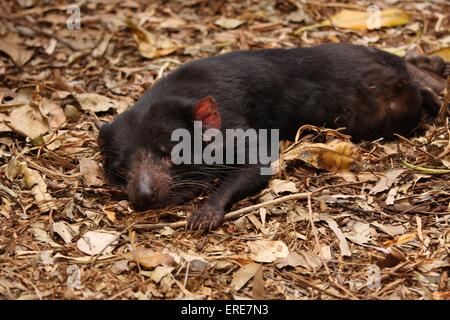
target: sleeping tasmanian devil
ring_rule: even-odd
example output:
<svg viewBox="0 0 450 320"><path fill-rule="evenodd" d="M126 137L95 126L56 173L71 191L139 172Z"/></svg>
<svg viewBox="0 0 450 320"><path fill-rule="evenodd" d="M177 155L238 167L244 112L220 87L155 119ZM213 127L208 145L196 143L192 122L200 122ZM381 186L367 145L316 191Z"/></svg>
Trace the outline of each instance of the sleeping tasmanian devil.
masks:
<svg viewBox="0 0 450 320"><path fill-rule="evenodd" d="M197 154L188 155L178 151L178 156L173 152L179 142L173 134L178 128L194 134L194 125L200 123L201 132L226 133L226 129L278 129L277 139L293 139L298 128L305 124L344 129L355 140L391 137L394 133L409 134L425 116L429 118L437 114L439 107L438 94L444 90L445 82L443 78L445 63L437 58L415 57L408 61L377 49L345 44L325 44L310 48L239 51L186 63L155 83L132 108L116 117L112 123L102 125L99 136L99 146L103 157L105 174L111 183L125 185L133 207L140 210L188 201L205 191L210 194L205 203L188 217L187 225L189 229L215 228L221 225L225 212L232 203L256 192L265 186L271 176L261 174L261 161L250 163L243 161L233 163L237 158L236 154L226 161L214 163L203 161L180 161L179 157L192 160ZM199 143L191 142L192 147L201 153L215 140L215 136L203 134ZM229 154L230 144L224 143L213 152L215 156ZM248 161L252 154L248 150L243 159ZM245 146L262 141L243 141Z"/></svg>

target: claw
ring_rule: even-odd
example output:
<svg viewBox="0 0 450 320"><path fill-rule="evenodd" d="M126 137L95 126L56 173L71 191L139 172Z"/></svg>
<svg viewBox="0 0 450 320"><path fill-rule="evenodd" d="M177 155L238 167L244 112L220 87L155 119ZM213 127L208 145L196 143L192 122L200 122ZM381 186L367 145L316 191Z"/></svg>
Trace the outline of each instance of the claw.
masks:
<svg viewBox="0 0 450 320"><path fill-rule="evenodd" d="M199 231L201 230L210 231L220 226L222 221L224 212L222 208L209 205L205 205L195 212L190 216L186 225L186 228L191 231Z"/></svg>

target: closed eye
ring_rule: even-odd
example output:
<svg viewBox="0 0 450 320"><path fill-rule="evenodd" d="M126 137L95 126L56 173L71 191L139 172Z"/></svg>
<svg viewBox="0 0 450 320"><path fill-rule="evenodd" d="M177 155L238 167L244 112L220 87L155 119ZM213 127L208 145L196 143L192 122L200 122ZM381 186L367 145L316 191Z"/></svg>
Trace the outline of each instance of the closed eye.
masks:
<svg viewBox="0 0 450 320"><path fill-rule="evenodd" d="M160 149L160 153L161 151L162 155L166 156L170 156L171 150L166 146L161 146Z"/></svg>

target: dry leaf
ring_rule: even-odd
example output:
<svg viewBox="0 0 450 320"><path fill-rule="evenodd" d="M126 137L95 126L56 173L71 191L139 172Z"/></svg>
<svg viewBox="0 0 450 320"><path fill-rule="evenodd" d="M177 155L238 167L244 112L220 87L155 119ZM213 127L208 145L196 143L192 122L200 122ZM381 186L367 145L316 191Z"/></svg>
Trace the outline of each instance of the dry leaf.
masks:
<svg viewBox="0 0 450 320"><path fill-rule="evenodd" d="M79 232L79 227L74 227L65 222L61 221L53 224L53 231L57 234L63 239L66 244L72 243L72 241L73 237L77 236Z"/></svg>
<svg viewBox="0 0 450 320"><path fill-rule="evenodd" d="M33 139L40 136L45 133L50 129L49 125L47 121L38 109L27 104L15 107L10 113L9 117L10 125L14 132L26 137Z"/></svg>
<svg viewBox="0 0 450 320"><path fill-rule="evenodd" d="M297 148L292 149L282 156L282 161L287 161L299 159L311 165L316 168L333 172L346 171L357 168L360 166L357 160L359 156L358 147L351 142L335 140L333 140L325 144L319 143L307 143L299 144Z"/></svg>
<svg viewBox="0 0 450 320"><path fill-rule="evenodd" d="M167 276L169 276L174 269L173 267L157 266L154 270L146 273L155 283L159 283Z"/></svg>
<svg viewBox="0 0 450 320"><path fill-rule="evenodd" d="M285 243L281 241L267 240L258 240L252 241L247 242L250 249L250 253L249 258L257 262L272 262L279 258L285 258L288 256L289 252L288 248Z"/></svg>
<svg viewBox="0 0 450 320"><path fill-rule="evenodd" d="M225 18L223 17L215 21L215 24L225 29L234 29L240 26L246 22L243 20L236 19L230 18Z"/></svg>
<svg viewBox="0 0 450 320"><path fill-rule="evenodd" d="M172 29L179 29L185 26L186 25L186 21L183 19L177 16L173 16L169 18L164 20L160 25L159 27L161 28Z"/></svg>
<svg viewBox="0 0 450 320"><path fill-rule="evenodd" d="M347 242L344 235L340 229L337 224L333 219L321 217L321 221L322 220L326 221L331 230L333 231L338 238L339 242L339 246L341 255L344 256L351 256L351 252L350 250Z"/></svg>
<svg viewBox="0 0 450 320"><path fill-rule="evenodd" d="M105 96L99 94L93 93L84 93L80 94L74 93L72 94L79 104L82 110L96 112L103 112L107 111L112 108L113 109L119 109L121 103L120 101L116 101Z"/></svg>
<svg viewBox="0 0 450 320"><path fill-rule="evenodd" d="M82 158L80 161L80 172L83 176L84 182L86 186L101 186L104 184L102 170L99 164L94 160L86 158Z"/></svg>
<svg viewBox="0 0 450 320"><path fill-rule="evenodd" d="M181 252L180 254L182 258L190 264L190 270L196 271L203 272L211 267L211 264L207 261L201 256L196 254L190 253Z"/></svg>
<svg viewBox="0 0 450 320"><path fill-rule="evenodd" d="M114 246L117 242L117 232L99 231L87 231L77 242L77 248L84 253L91 255L96 255L100 253L104 249L103 253L106 254L112 252ZM107 249L104 248L107 247Z"/></svg>
<svg viewBox="0 0 450 320"><path fill-rule="evenodd" d="M433 299L438 300L450 300L450 291L435 291L437 292L433 292L432 295Z"/></svg>
<svg viewBox="0 0 450 320"><path fill-rule="evenodd" d="M393 169L386 172L384 177L381 178L375 186L371 189L369 193L372 194L376 194L386 190L390 188L396 181L400 175L406 171L405 169Z"/></svg>
<svg viewBox="0 0 450 320"><path fill-rule="evenodd" d="M300 266L308 270L314 270L322 266L321 258L315 254L311 252L303 251L298 252L291 252L286 258L282 259L278 259L275 263L278 268L282 268L287 266L296 267Z"/></svg>
<svg viewBox="0 0 450 320"><path fill-rule="evenodd" d="M395 201L399 188L398 187L394 187L389 190L387 197L385 201L386 205L392 205L396 202Z"/></svg>
<svg viewBox="0 0 450 320"><path fill-rule="evenodd" d="M35 199L40 212L46 212L54 208L53 203L49 200L53 200L51 196L47 191L47 185L46 183L38 171L29 168L25 162L18 163L20 175L24 177L25 184L31 191Z"/></svg>
<svg viewBox="0 0 450 320"><path fill-rule="evenodd" d="M279 195L285 193L296 193L298 192L298 188L296 186L294 182L277 179L272 179L269 183L269 187L272 192L277 195Z"/></svg>
<svg viewBox="0 0 450 320"><path fill-rule="evenodd" d="M124 259L122 260L116 261L111 267L111 271L115 274L117 275L129 270L128 262L129 261Z"/></svg>
<svg viewBox="0 0 450 320"><path fill-rule="evenodd" d="M50 127L50 128L55 129L53 128L58 128L64 124L66 120L66 117L61 107L55 103L45 98L43 98L39 108L41 113L46 119Z"/></svg>
<svg viewBox="0 0 450 320"><path fill-rule="evenodd" d="M416 239L417 235L416 232L412 232L400 236L396 238L393 240L389 240L383 243L384 246L386 247L390 247L394 245L399 245L413 240Z"/></svg>
<svg viewBox="0 0 450 320"><path fill-rule="evenodd" d="M16 65L20 67L30 60L33 55L34 51L26 48L23 44L24 41L15 33L10 33L0 38L0 51L5 53L13 60Z"/></svg>
<svg viewBox="0 0 450 320"><path fill-rule="evenodd" d="M107 217L111 222L115 223L116 221L116 217L115 212L106 210L104 210L105 213Z"/></svg>
<svg viewBox="0 0 450 320"><path fill-rule="evenodd" d="M395 226L388 224L384 224L384 225L376 221L371 223L374 226L378 228L387 234L393 237L395 236L404 234L406 230L402 225Z"/></svg>
<svg viewBox="0 0 450 320"><path fill-rule="evenodd" d="M363 245L369 243L371 239L370 224L366 223L362 223L357 221L353 225L352 230L353 228L353 231L349 233L345 233L345 237L351 241L357 244Z"/></svg>
<svg viewBox="0 0 450 320"><path fill-rule="evenodd" d="M445 47L447 48L442 48L428 53L428 56L438 56L442 58L446 63L450 63L450 47Z"/></svg>
<svg viewBox="0 0 450 320"><path fill-rule="evenodd" d="M334 26L336 27L357 30L366 30L381 27L391 27L400 26L409 23L411 18L407 13L399 9L388 9L379 11L379 21L376 21L376 13L372 14L366 11L344 10L332 16L328 19L318 24L302 27L296 30L293 34L299 34L307 30L312 30L317 28Z"/></svg>
<svg viewBox="0 0 450 320"><path fill-rule="evenodd" d="M349 182L367 182L378 181L379 178L374 174L373 173L365 172L356 173L348 172L339 172L334 175L341 177L346 181Z"/></svg>
<svg viewBox="0 0 450 320"><path fill-rule="evenodd" d="M262 300L266 299L267 295L265 288L265 283L263 275L263 267L261 264L257 270L256 274L254 276L252 288L252 295L253 299L258 300Z"/></svg>
<svg viewBox="0 0 450 320"><path fill-rule="evenodd" d="M138 50L142 57L150 59L153 59L169 55L177 50L177 47L171 42L169 38L165 38L163 37L157 38L152 34L148 32L139 26L131 19L126 19L126 25L132 30L134 39L138 45Z"/></svg>
<svg viewBox="0 0 450 320"><path fill-rule="evenodd" d="M230 285L234 290L239 291L248 281L254 277L261 265L257 263L250 263L243 266L237 271L234 274Z"/></svg>
<svg viewBox="0 0 450 320"><path fill-rule="evenodd" d="M104 38L93 51L92 53L93 57L99 57L103 56L108 48L112 35L107 34Z"/></svg>
<svg viewBox="0 0 450 320"><path fill-rule="evenodd" d="M176 262L172 256L166 253L157 252L153 250L146 248L137 247L133 252L133 257L136 263L137 263L144 267L149 268L154 268L158 266L162 266L171 267L176 266Z"/></svg>
<svg viewBox="0 0 450 320"><path fill-rule="evenodd" d="M6 114L0 113L0 133L5 132L10 132L13 130L5 123L9 122L9 118Z"/></svg>
<svg viewBox="0 0 450 320"><path fill-rule="evenodd" d="M47 231L43 230L43 225L40 223L36 223L31 226L31 229L37 241L40 241L48 244L53 247L61 247L61 245L60 245L51 239ZM53 257L56 258L56 257L57 256Z"/></svg>
<svg viewBox="0 0 450 320"><path fill-rule="evenodd" d="M43 250L39 255L38 260L39 258L39 263L43 265L53 265L54 263L54 258L52 257L53 251L54 250Z"/></svg>

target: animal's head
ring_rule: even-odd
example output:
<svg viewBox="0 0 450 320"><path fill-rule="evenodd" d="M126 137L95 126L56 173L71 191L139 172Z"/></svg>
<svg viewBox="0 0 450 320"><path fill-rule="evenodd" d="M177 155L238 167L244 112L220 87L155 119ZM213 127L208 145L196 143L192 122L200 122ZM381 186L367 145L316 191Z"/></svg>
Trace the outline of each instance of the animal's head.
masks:
<svg viewBox="0 0 450 320"><path fill-rule="evenodd" d="M101 125L98 140L99 148L102 155L104 172L107 179L110 183L126 187L129 199L134 207L139 210L165 205L176 201L178 197L177 192L181 192L190 186L186 181L191 173L186 165L175 165L172 158L172 149L178 142L170 140L175 129L187 129L189 133L193 131L194 121L201 121L204 128L212 128L221 129L221 119L217 104L211 96L195 101L173 98L164 99L164 101L150 102L144 96L134 107L116 117L111 123L105 123Z"/></svg>

